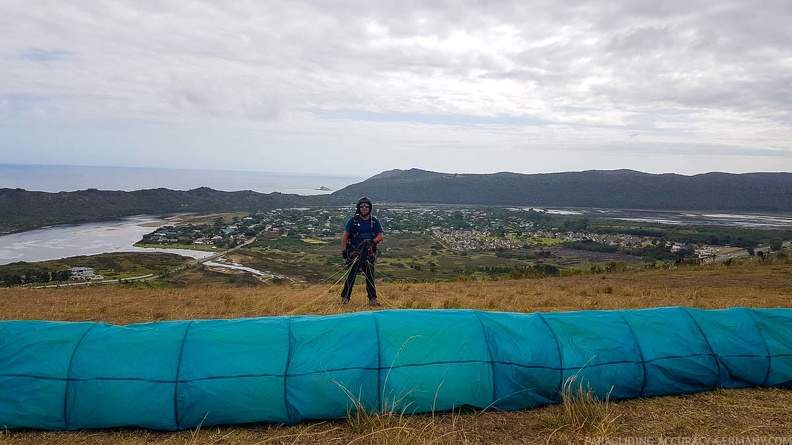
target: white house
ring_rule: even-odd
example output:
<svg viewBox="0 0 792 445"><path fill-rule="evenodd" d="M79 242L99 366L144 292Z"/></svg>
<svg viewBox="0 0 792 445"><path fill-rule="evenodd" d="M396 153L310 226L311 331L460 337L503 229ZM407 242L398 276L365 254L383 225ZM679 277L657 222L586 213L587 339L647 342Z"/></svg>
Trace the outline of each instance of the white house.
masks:
<svg viewBox="0 0 792 445"><path fill-rule="evenodd" d="M103 278L103 277L94 273L94 269L89 267L73 267L69 269L70 273L70 279L81 280L99 280Z"/></svg>

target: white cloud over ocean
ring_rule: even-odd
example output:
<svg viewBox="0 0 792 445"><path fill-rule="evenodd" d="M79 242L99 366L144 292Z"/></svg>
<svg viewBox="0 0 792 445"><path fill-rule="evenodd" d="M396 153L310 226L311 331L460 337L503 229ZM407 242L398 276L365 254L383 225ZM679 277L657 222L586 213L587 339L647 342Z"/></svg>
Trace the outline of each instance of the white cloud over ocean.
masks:
<svg viewBox="0 0 792 445"><path fill-rule="evenodd" d="M231 169L361 175L394 168L419 168L450 172L541 172L628 168L647 172L792 171L792 3L785 1L497 1L374 2L352 1L75 1L23 2L0 0L0 163L50 163Z"/></svg>

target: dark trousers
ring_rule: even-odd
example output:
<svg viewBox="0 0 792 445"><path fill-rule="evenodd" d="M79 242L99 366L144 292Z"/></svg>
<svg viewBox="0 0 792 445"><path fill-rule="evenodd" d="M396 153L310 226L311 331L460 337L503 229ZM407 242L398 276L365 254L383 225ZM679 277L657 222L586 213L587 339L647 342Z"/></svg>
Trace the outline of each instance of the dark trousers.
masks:
<svg viewBox="0 0 792 445"><path fill-rule="evenodd" d="M377 298L374 279L375 271L375 264L364 259L358 259L360 260L353 261L349 267L348 273L341 296L344 299L348 300L351 295L353 287L355 283L357 275L361 269L364 273L365 279L366 289L369 300L372 300Z"/></svg>

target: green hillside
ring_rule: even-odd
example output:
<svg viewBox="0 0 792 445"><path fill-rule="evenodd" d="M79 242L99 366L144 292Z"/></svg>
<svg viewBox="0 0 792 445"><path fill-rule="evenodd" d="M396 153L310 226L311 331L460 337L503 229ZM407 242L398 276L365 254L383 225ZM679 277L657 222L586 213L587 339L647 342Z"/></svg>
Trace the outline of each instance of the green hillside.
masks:
<svg viewBox="0 0 792 445"><path fill-rule="evenodd" d="M406 171L394 170L377 175L365 181L337 191L333 195L348 199L365 195L376 201L490 205L507 205L541 207L579 207L672 210L765 211L776 212L792 211L792 173L757 173L741 174L709 173L692 176L672 174L649 174L629 170L576 172L541 174L496 173L492 174L448 174L412 169Z"/></svg>

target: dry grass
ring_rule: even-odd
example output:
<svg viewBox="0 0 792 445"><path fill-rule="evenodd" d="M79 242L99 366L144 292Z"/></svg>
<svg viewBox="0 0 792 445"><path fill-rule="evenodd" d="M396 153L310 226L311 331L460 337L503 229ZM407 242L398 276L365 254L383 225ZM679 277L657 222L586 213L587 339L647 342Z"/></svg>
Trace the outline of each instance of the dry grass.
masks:
<svg viewBox="0 0 792 445"><path fill-rule="evenodd" d="M750 307L792 307L792 263L763 264L756 262L733 267L722 266L521 280L438 283L378 283L378 292L384 309L413 308L465 308L517 312L543 312L600 309L624 309L669 306L683 306L703 308ZM223 285L200 285L159 289L107 287L44 289L0 289L0 319L98 320L116 324L181 319L227 318L309 314L327 315L367 309L364 288L361 283L355 288L350 305L338 306L341 284L238 287Z"/></svg>
<svg viewBox="0 0 792 445"><path fill-rule="evenodd" d="M614 426L619 417L613 414L613 409L608 396L603 401L595 396L590 386L578 379L578 375L573 375L567 379L562 388L562 399L563 415L556 418L560 426L553 431L576 437L580 436L589 437L610 437L618 429Z"/></svg>
<svg viewBox="0 0 792 445"><path fill-rule="evenodd" d="M779 389L717 390L701 394L608 402L592 400L583 385L570 385L565 404L515 412L472 412L406 416L396 413L352 413L348 419L287 426L263 424L228 427L213 427L173 433L131 429L70 432L10 431L0 433L0 444L226 444L447 444L596 443L597 438L647 438L657 442L666 437L707 438L762 438L785 437L792 444L792 391ZM530 280L416 284L406 283L380 283L378 287L383 308L464 308L520 312L639 308L677 305L703 308L748 307L792 307L792 266L788 263L751 263L732 267L723 266ZM198 285L182 288L152 289L125 289L113 286L78 289L0 289L0 319L97 320L119 324L160 320L251 317L290 314L333 314L368 309L362 284L357 286L350 305L338 306L339 285L234 287L215 285Z"/></svg>

